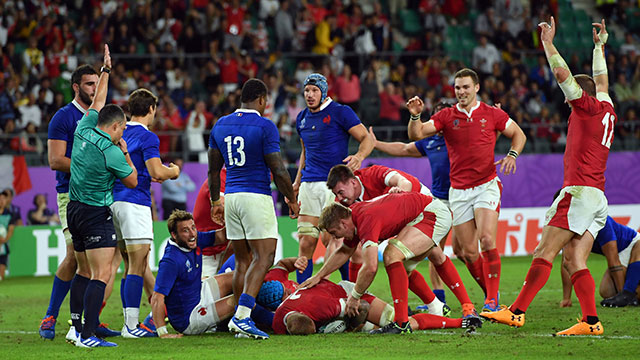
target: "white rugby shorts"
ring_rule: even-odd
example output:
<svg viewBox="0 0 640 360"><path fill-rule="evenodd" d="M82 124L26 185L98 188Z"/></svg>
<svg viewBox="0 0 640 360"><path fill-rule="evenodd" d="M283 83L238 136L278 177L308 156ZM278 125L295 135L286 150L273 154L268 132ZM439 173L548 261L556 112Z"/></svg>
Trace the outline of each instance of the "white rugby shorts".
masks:
<svg viewBox="0 0 640 360"><path fill-rule="evenodd" d="M72 244L72 237L70 232L68 228L67 213L67 206L70 200L69 197L69 193L57 193L57 202L59 218L61 223L61 228L63 229L63 233L65 238L65 242L67 246Z"/></svg>
<svg viewBox="0 0 640 360"><path fill-rule="evenodd" d="M224 214L226 226L226 232L228 240L252 240L272 238L278 238L277 221L272 197L269 195L244 192L225 194L225 209Z"/></svg>
<svg viewBox="0 0 640 360"><path fill-rule="evenodd" d="M151 208L147 206L121 201L116 201L110 206L113 216L113 221L118 241L124 241L126 245L140 245L151 244L153 239L153 228Z"/></svg>
<svg viewBox="0 0 640 360"><path fill-rule="evenodd" d="M198 305L195 306L192 311L189 318L189 324L183 333L186 335L197 335L216 328L219 318L216 311L215 302L217 300L212 293L209 281L217 281L213 278L209 278L201 281L201 299Z"/></svg>
<svg viewBox="0 0 640 360"><path fill-rule="evenodd" d="M213 255L202 255L202 278L208 277L212 277L216 275L218 268L221 264L220 263L223 256L223 252Z"/></svg>
<svg viewBox="0 0 640 360"><path fill-rule="evenodd" d="M502 190L502 186L500 178L496 177L487 182L478 186L466 189L458 189L450 188L449 193L449 202L451 210L453 214L453 225L459 225L468 221L474 219L474 210L480 208L485 208L499 212L500 208L500 202Z"/></svg>
<svg viewBox="0 0 640 360"><path fill-rule="evenodd" d="M608 202L603 192L598 188L587 186L567 186L562 189L560 193L546 213L544 226L550 225L571 231L581 236L588 230L594 238L597 237L599 231L604 227L608 213Z"/></svg>
<svg viewBox="0 0 640 360"><path fill-rule="evenodd" d="M299 189L298 199L300 206L300 215L319 217L324 208L334 202L336 197L331 190L327 188L326 182L320 181L316 182L302 182Z"/></svg>
<svg viewBox="0 0 640 360"><path fill-rule="evenodd" d="M619 259L622 265L626 267L628 267L631 256L631 251L632 253L633 248L640 240L640 234L637 234L631 242L623 251L618 254L619 255Z"/></svg>

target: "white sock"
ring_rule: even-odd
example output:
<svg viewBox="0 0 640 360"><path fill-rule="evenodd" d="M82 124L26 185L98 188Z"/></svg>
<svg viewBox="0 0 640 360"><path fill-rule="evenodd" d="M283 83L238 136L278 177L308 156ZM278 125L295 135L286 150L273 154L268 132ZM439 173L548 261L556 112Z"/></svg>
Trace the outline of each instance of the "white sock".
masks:
<svg viewBox="0 0 640 360"><path fill-rule="evenodd" d="M443 309L444 303L442 303L436 296L433 301L431 303L427 304L429 311L430 314L442 316L443 314Z"/></svg>
<svg viewBox="0 0 640 360"><path fill-rule="evenodd" d="M125 323L130 329L134 329L137 327L139 320L139 316L140 308L129 307L125 309Z"/></svg>
<svg viewBox="0 0 640 360"><path fill-rule="evenodd" d="M245 306L238 305L237 309L234 316L239 320L244 319L248 317L250 317L251 311L251 309Z"/></svg>

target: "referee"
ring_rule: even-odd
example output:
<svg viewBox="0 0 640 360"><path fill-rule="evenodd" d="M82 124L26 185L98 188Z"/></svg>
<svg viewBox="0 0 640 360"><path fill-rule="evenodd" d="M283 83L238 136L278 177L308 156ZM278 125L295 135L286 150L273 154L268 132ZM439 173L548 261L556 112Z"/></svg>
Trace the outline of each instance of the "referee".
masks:
<svg viewBox="0 0 640 360"><path fill-rule="evenodd" d="M119 178L126 187L133 188L137 186L137 171L128 154L126 142L121 138L127 122L125 114L119 106L111 104L105 106L111 62L108 46L105 45L104 62L93 101L89 109L78 124L74 136L74 145L70 169L70 202L67 209L68 223L72 238L78 269L71 286L70 308L72 321L77 335L76 347L113 347L117 344L100 339L95 336L99 313L106 285L111 277L111 263L115 253L116 239L110 206L113 202L113 190L115 179ZM81 321L83 310L85 321L83 326Z"/></svg>

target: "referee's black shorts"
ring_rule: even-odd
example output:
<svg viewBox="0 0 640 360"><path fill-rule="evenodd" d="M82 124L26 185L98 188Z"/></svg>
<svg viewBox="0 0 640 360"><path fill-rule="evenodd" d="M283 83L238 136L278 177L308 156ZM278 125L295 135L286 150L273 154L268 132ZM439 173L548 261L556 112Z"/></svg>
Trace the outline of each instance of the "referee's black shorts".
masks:
<svg viewBox="0 0 640 360"><path fill-rule="evenodd" d="M67 207L67 217L69 229L72 236L74 250L78 252L83 252L86 250L110 247L116 247L117 243L111 210L108 206L92 206L76 201L70 201Z"/></svg>

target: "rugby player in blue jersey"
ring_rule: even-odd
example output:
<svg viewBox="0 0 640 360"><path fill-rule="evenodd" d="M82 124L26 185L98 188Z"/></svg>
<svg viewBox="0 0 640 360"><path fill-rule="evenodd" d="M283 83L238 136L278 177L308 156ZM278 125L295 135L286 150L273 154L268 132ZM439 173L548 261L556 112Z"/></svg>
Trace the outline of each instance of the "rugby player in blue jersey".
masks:
<svg viewBox="0 0 640 360"><path fill-rule="evenodd" d="M59 216L66 244L66 255L59 265L54 278L49 305L45 316L40 324L39 333L42 338L52 340L55 336L55 326L60 308L71 286L71 282L75 274L77 267L71 236L67 223L67 205L69 201L69 187L71 156L73 145L74 134L77 124L88 109L94 97L98 80L98 74L92 66L84 64L78 67L71 75L71 85L75 95L72 102L59 109L52 118L48 127L48 160L50 168L56 171L56 179L57 203ZM107 328L103 323L95 330L100 337L121 335L120 333ZM114 281L110 281L106 291L105 299L109 297ZM75 335L75 330L70 332Z"/></svg>
<svg viewBox="0 0 640 360"><path fill-rule="evenodd" d="M142 88L135 91L129 96L128 105L131 117L123 134L132 161L138 171L138 185L132 189L125 186L120 180L116 180L113 193L114 201L111 207L119 248L125 262L125 272L121 284L121 293L124 317L124 325L120 334L126 338L154 337L154 333L143 327L138 328L141 296L143 288L143 276L146 275L148 284L153 285L154 279L148 268L148 256L153 238L153 227L151 209L151 179L159 181L177 178L180 173L179 167L173 163L168 166L163 165L160 158L158 136L148 129L155 117L157 106L157 97L147 89Z"/></svg>
<svg viewBox="0 0 640 360"><path fill-rule="evenodd" d="M320 214L323 208L334 200L336 196L325 186L329 171L335 165L345 163L353 172L361 167L362 161L373 151L373 144L360 120L350 107L337 103L327 96L328 86L326 78L321 74L313 73L306 78L303 84L304 97L307 107L298 114L296 121L296 129L300 137L302 147L297 175L293 185L295 191L299 193L300 215L298 219L299 255L309 259L305 271L297 273L297 282L301 283L313 274L313 255L319 237L318 224ZM357 153L349 156L348 143L351 136L360 143ZM343 279L348 279L348 266L346 263L341 269ZM327 245L326 240L331 237L327 234L322 240Z"/></svg>
<svg viewBox="0 0 640 360"><path fill-rule="evenodd" d="M233 291L238 304L237 309L229 324L229 330L259 339L265 339L269 337L266 333L257 328L251 316L251 312L255 305L255 300L267 272L273 264L278 236L277 223L270 185L272 176L277 188L284 195L289 205L291 218L297 217L299 208L289 175L280 156L279 134L274 122L261 116L267 104L267 87L260 79L251 78L243 86L241 96L241 108L230 114L219 119L211 131L208 154L209 162L208 182L210 195L212 219L221 224L223 214L228 239L232 242L236 263L233 281ZM220 198L220 172L223 165L226 165L227 173L224 206Z"/></svg>
<svg viewBox="0 0 640 360"><path fill-rule="evenodd" d="M409 143L393 142L386 142L377 140L372 127L369 127L369 133L376 149L393 156L410 157L428 157L431 168L432 180L431 190L433 197L438 199L449 206L448 200L450 184L450 165L445 141L441 134L437 134L430 137ZM429 263L430 271L430 278L434 293L440 301L445 302L445 294L443 284L435 269L434 263ZM451 104L441 102L434 106L432 115L445 108L451 107ZM456 254L457 247L454 237L454 231L452 227L451 232L453 247ZM444 250L446 242L446 236L438 245ZM482 278L476 279L486 293Z"/></svg>
<svg viewBox="0 0 640 360"><path fill-rule="evenodd" d="M640 282L640 236L636 230L618 223L610 216L608 216L604 227L598 234L592 246L591 253L601 254L606 257L608 268L605 272L599 287L600 294L603 298L601 305L607 307L623 307L629 305L638 305L637 289ZM560 304L563 308L571 306L571 293L572 289L571 278L566 267L567 258L563 257L562 277L563 287L563 299Z"/></svg>

